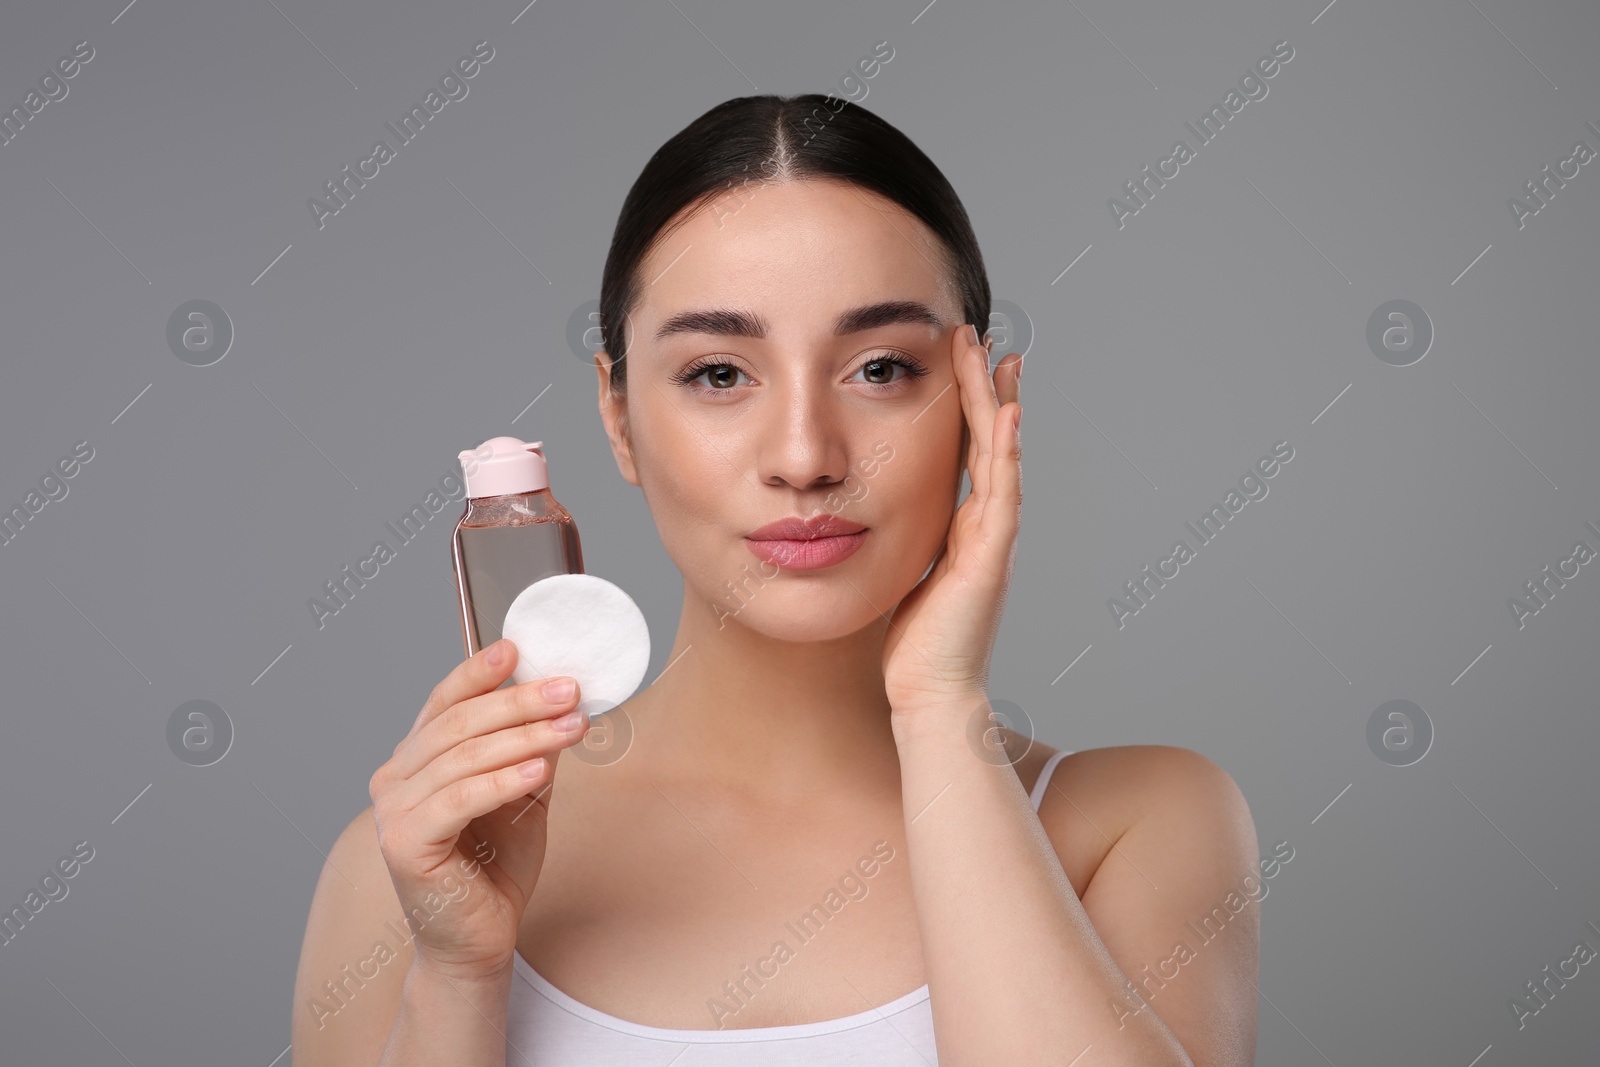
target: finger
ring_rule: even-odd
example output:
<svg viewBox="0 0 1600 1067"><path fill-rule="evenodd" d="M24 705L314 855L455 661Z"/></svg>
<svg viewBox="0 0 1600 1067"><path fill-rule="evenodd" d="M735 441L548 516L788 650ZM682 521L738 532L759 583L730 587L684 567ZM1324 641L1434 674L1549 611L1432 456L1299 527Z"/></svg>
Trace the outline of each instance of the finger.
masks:
<svg viewBox="0 0 1600 1067"><path fill-rule="evenodd" d="M472 820L486 815L544 788L552 779L554 758L547 758L530 777L520 765L497 769L480 775L459 779L423 800L408 820L407 834L419 847L434 846L453 841Z"/></svg>
<svg viewBox="0 0 1600 1067"><path fill-rule="evenodd" d="M1020 377L1020 366L1021 356L1016 353L1010 353L993 367L991 386L996 398L997 409L1002 409L1007 403L1019 403ZM997 419L1002 426L1006 425L1007 414L997 410Z"/></svg>
<svg viewBox="0 0 1600 1067"><path fill-rule="evenodd" d="M987 461L988 443L992 428L993 411L996 405L993 387L989 377L987 351L982 345L971 343L973 327L965 323L955 331L952 341L952 361L968 435L967 469L972 482L973 495L980 495L987 489Z"/></svg>
<svg viewBox="0 0 1600 1067"><path fill-rule="evenodd" d="M575 708L581 698L574 680L572 693L565 697L556 697L546 693L545 684L560 680L539 678L462 700L441 712L403 742L391 761L388 771L398 777L409 778L448 751L469 739L521 724L554 718Z"/></svg>
<svg viewBox="0 0 1600 1067"><path fill-rule="evenodd" d="M588 715L572 711L577 718L564 726L562 717L536 719L467 738L441 753L417 773L409 777L394 788L390 801L402 811L420 808L432 796L456 787L456 783L508 768L513 768L542 756L551 767L560 751L580 742L589 727Z"/></svg>
<svg viewBox="0 0 1600 1067"><path fill-rule="evenodd" d="M994 452L995 415L1000 409L1000 401L995 393L994 379L990 378L988 348L975 343L968 355L970 359L973 402L973 441L979 447L974 457L973 494L981 501L989 500Z"/></svg>
<svg viewBox="0 0 1600 1067"><path fill-rule="evenodd" d="M989 360L992 355L993 339L984 334L978 334L977 344L982 358L981 365L986 377L985 385L988 396L996 401L996 409L1002 402L998 397L994 376L994 372L998 370L998 365L991 367Z"/></svg>
<svg viewBox="0 0 1600 1067"><path fill-rule="evenodd" d="M1023 357L1017 353L1009 353L994 369L994 389L1000 405L1020 401L1020 380Z"/></svg>
<svg viewBox="0 0 1600 1067"><path fill-rule="evenodd" d="M1014 432L1015 421L1021 411L1021 404L1007 402L995 421L992 449L993 461L990 474L991 494L984 500L980 524L984 531L982 540L993 548L995 555L992 565L996 574L1005 574L1020 525L1021 491L1021 455L1020 436Z"/></svg>
<svg viewBox="0 0 1600 1067"><path fill-rule="evenodd" d="M509 677L517 661L517 647L508 639L501 639L481 649L459 664L434 687L417 717L407 738L402 740L396 752L415 734L450 707L462 701L494 690Z"/></svg>
<svg viewBox="0 0 1600 1067"><path fill-rule="evenodd" d="M972 421L968 391L963 380L964 354L969 335L967 324L961 324L953 332L950 339L950 349L952 373L962 414L962 439L960 450L963 460L963 470L972 476L976 466L976 453L974 437L971 431Z"/></svg>

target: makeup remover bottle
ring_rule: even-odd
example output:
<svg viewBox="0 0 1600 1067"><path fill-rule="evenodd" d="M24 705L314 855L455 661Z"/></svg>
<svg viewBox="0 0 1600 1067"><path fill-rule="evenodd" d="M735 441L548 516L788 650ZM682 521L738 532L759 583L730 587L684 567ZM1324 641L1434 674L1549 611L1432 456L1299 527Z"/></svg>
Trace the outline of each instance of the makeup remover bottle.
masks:
<svg viewBox="0 0 1600 1067"><path fill-rule="evenodd" d="M467 658L502 637L502 628L509 606L528 585L557 573L584 573L579 535L573 516L551 495L542 441L526 443L516 437L500 436L460 455L466 492L466 506L452 537L453 562Z"/></svg>

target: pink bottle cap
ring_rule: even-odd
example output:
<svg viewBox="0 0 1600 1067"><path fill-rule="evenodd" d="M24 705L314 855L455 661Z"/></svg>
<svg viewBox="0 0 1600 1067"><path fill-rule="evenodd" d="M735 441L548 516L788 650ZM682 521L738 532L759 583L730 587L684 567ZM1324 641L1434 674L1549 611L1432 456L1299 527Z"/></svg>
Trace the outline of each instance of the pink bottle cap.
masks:
<svg viewBox="0 0 1600 1067"><path fill-rule="evenodd" d="M540 450L542 441L528 443L512 436L499 436L488 440L475 449L459 453L468 498L480 498L527 493L547 489L549 485L546 458Z"/></svg>

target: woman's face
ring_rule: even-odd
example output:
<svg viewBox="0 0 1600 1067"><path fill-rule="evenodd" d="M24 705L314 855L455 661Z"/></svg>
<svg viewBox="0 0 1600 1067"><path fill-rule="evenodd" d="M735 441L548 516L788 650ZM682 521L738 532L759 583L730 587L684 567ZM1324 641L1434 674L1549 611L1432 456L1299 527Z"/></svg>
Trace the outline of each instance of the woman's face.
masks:
<svg viewBox="0 0 1600 1067"><path fill-rule="evenodd" d="M713 626L742 625L780 640L815 641L844 637L878 620L915 586L942 545L955 507L965 458L965 426L952 363L952 335L964 328L962 308L937 237L904 209L864 189L828 180L749 185L703 206L652 250L640 267L642 296L626 325L626 400L612 394L606 357L599 358L601 409L621 473L644 493L667 551L686 578L686 596L704 601ZM786 518L828 518L866 528L853 536L751 540L761 527Z"/></svg>

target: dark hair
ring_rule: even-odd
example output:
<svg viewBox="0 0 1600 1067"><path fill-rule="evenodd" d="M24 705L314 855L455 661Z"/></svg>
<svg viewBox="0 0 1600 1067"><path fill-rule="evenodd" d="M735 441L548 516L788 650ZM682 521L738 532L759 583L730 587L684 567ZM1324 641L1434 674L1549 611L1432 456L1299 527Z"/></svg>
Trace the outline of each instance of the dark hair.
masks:
<svg viewBox="0 0 1600 1067"><path fill-rule="evenodd" d="M648 161L624 200L604 268L599 306L600 327L611 362L613 389L625 393L626 320L640 298L639 264L677 214L743 182L833 179L858 185L896 203L927 225L942 240L966 320L987 331L992 296L982 257L966 211L946 177L909 138L874 113L842 98L814 93L788 97L766 94L734 98L711 108L663 144Z"/></svg>

